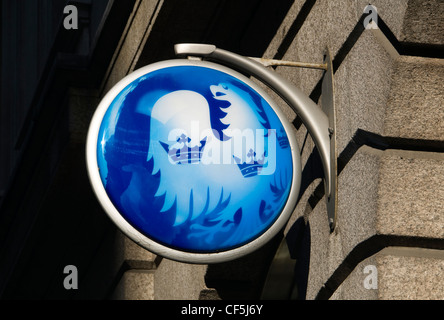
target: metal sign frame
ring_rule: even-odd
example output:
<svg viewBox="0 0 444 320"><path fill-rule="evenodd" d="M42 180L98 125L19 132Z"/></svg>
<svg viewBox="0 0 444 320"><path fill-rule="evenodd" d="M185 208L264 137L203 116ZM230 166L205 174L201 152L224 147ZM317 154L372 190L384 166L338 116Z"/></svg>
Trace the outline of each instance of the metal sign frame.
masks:
<svg viewBox="0 0 444 320"><path fill-rule="evenodd" d="M90 124L86 144L86 159L89 178L94 192L105 211L122 232L135 242L150 251L173 260L189 263L205 264L222 262L238 258L254 251L269 241L284 228L294 210L299 193L301 178L301 167L300 152L294 135L290 134L292 129L291 125L282 112L264 90L244 75L225 66L206 61L183 59L177 59L158 62L138 69L118 82L104 97L97 107ZM282 211L276 220L270 225L266 231L250 242L225 251L206 253L200 253L183 251L166 246L147 237L130 224L120 213L109 198L101 180L97 156L98 135L103 118L110 105L121 91L135 80L151 72L172 66L202 66L221 71L239 79L247 84L267 101L279 119L287 134L291 150L293 171L291 186L287 201Z"/></svg>
<svg viewBox="0 0 444 320"><path fill-rule="evenodd" d="M92 119L88 133L86 147L86 158L89 177L95 193L102 206L113 222L130 238L138 244L155 253L170 259L188 263L217 263L235 259L254 251L269 241L280 231L284 228L296 205L300 189L301 169L300 153L294 136L291 132L291 125L275 103L262 88L245 76L232 68L253 76L277 93L294 111L300 118L312 137L320 155L323 167L325 192L329 222L331 231L335 229L336 222L337 200L337 164L334 96L334 89L332 63L330 53L326 50L324 64L315 68L325 70L322 86L321 108L300 90L291 83L272 70L268 69L256 60L217 48L213 45L199 44L178 44L174 47L176 55L190 58L162 61L146 66L135 71L117 83L104 97L100 103ZM100 178L97 156L98 133L104 116L110 105L119 93L127 86L135 80L149 73L160 69L178 65L197 66L203 66L224 72L247 84L267 101L279 119L287 134L292 153L293 173L291 189L286 203L281 213L274 223L262 234L250 242L234 248L218 252L204 253L181 251L156 242L140 232L123 217L110 200ZM198 59L189 59L196 56Z"/></svg>

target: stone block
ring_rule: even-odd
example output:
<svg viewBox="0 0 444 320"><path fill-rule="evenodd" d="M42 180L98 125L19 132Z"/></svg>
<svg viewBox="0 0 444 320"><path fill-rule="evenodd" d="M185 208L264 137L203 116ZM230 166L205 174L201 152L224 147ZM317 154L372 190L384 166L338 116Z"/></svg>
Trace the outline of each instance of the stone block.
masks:
<svg viewBox="0 0 444 320"><path fill-rule="evenodd" d="M107 268L113 269L114 281L118 281L112 295L112 299L121 300L150 300L154 299L154 273L156 270L158 260L156 255L138 245L130 239L119 230L116 230L116 234L114 238L114 259L113 264Z"/></svg>
<svg viewBox="0 0 444 320"><path fill-rule="evenodd" d="M286 37L298 15L305 1L301 0L296 0L298 1L294 1L287 14L285 18L282 22L276 34L270 43L268 47L263 56L266 58L272 58L279 54L279 48Z"/></svg>
<svg viewBox="0 0 444 320"><path fill-rule="evenodd" d="M444 223L443 208L444 189L441 182L444 175L444 155L438 153L395 150L380 151L363 145L356 153L339 175L337 226L332 234L329 230L324 198L321 200L311 212L306 212L311 231L311 246L309 287L307 291L307 299L314 299L328 280L333 286L338 285L345 273L352 271L353 265L343 264L352 251L355 259L358 254L355 249L360 246L359 256L364 257L376 248L361 245L372 239L387 237L410 238L412 243L418 239L440 239L444 237ZM306 206L300 202L298 206ZM378 243L380 247L385 243ZM384 245L390 245L389 241Z"/></svg>
<svg viewBox="0 0 444 320"><path fill-rule="evenodd" d="M438 250L415 248L392 247L383 250L375 256L377 264L378 276L378 298L382 300L444 300L444 293L442 289L444 286L444 277L442 276L444 271L444 254L442 250Z"/></svg>
<svg viewBox="0 0 444 320"><path fill-rule="evenodd" d="M153 271L139 270L130 270L125 272L115 290L112 299L117 300L154 300L154 275Z"/></svg>
<svg viewBox="0 0 444 320"><path fill-rule="evenodd" d="M196 265L177 262L164 258L160 263L154 275L154 281L155 291L154 298L157 300L195 300L199 299L201 291L208 289L205 285L204 278L207 267L206 265Z"/></svg>
<svg viewBox="0 0 444 320"><path fill-rule="evenodd" d="M357 15L360 16L363 14L364 9L369 3L377 9L378 18L381 18L390 29L397 39L399 40L401 36L404 24L404 18L409 4L409 0L394 0L390 1L380 0L375 0L370 2L365 0L357 0Z"/></svg>
<svg viewBox="0 0 444 320"><path fill-rule="evenodd" d="M157 255L145 249L137 244L126 236L119 230L116 239L116 252L119 253L116 257L120 263L127 263L131 268L144 269L148 270L156 268L156 261Z"/></svg>
<svg viewBox="0 0 444 320"><path fill-rule="evenodd" d="M441 45L444 43L444 27L442 23L442 19L444 15L444 3L440 0L430 0L426 1L418 0L409 0L407 9L405 14L403 28L399 38L400 41L422 44Z"/></svg>
<svg viewBox="0 0 444 320"><path fill-rule="evenodd" d="M387 102L387 108L384 120L384 128L383 132L385 136L413 139L436 140L444 141L444 92L442 87L444 79L444 61L440 59L406 56L402 56L397 60L393 69L393 79L391 84L390 95Z"/></svg>
<svg viewBox="0 0 444 320"><path fill-rule="evenodd" d="M382 153L379 177L377 222L376 229L379 234L411 236L430 238L444 238L444 183L444 154L440 153L390 150Z"/></svg>
<svg viewBox="0 0 444 320"><path fill-rule="evenodd" d="M375 256L372 256L359 263L337 289L331 297L330 300L377 300L379 296L377 288L378 284L378 270Z"/></svg>
<svg viewBox="0 0 444 320"><path fill-rule="evenodd" d="M337 142L338 154L340 154L355 134L358 129L364 130L378 134L382 134L386 112L387 100L390 94L390 88L392 76L393 57L386 49L377 35L377 31L371 30L366 30L362 34L334 75L335 87L335 100L337 125Z"/></svg>
<svg viewBox="0 0 444 320"><path fill-rule="evenodd" d="M442 288L444 284L444 278L441 276L444 271L444 255L442 250L438 250L419 248L393 247L387 247L358 264L350 274L343 282L330 299L338 300L442 300L444 296L441 290L436 290L436 288Z"/></svg>

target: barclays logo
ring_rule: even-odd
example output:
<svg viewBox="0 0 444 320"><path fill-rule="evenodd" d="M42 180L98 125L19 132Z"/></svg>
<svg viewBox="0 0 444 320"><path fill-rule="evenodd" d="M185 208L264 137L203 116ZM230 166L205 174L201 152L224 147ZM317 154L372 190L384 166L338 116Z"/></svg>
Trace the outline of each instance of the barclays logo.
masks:
<svg viewBox="0 0 444 320"><path fill-rule="evenodd" d="M214 253L226 251L243 246L260 237L272 226L284 208L289 195L294 174L292 149L281 117L276 113L277 109L261 90L245 77L210 63L171 60L138 72L116 86L103 100L92 123L96 151L94 160L99 170L90 174L98 177L96 189L113 220L132 229L138 238L149 243L148 248L171 250L192 253Z"/></svg>

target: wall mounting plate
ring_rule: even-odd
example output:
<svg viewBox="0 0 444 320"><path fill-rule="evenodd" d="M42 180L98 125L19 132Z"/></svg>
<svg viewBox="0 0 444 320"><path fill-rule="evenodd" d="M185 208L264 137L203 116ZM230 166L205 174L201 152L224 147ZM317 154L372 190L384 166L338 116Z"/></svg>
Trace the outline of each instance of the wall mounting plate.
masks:
<svg viewBox="0 0 444 320"><path fill-rule="evenodd" d="M324 55L324 63L327 65L327 69L324 74L322 82L322 86L321 105L322 109L327 116L329 121L330 154L330 175L329 179L330 183L330 195L326 190L327 211L330 228L332 232L336 225L337 199L338 182L337 177L337 160L336 137L336 113L334 99L334 88L333 67L331 55L329 49L327 48Z"/></svg>

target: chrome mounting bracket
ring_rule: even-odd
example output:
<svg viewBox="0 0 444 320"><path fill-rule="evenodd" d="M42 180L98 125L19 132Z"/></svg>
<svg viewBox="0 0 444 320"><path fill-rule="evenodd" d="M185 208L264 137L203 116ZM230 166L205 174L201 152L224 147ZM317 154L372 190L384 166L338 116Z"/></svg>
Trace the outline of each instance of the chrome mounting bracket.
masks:
<svg viewBox="0 0 444 320"><path fill-rule="evenodd" d="M336 225L337 193L337 167L336 136L334 98L334 87L332 61L329 50L326 50L323 64L313 64L289 63L297 67L308 67L326 70L322 82L321 108L298 88L275 72L259 62L264 59L246 57L218 48L214 45L202 44L185 43L174 45L175 52L177 56L196 57L213 61L242 71L253 76L266 85L279 95L294 111L301 119L311 136L319 152L324 172L324 184L330 230L333 231ZM279 60L268 60L268 65L279 62ZM278 63L280 65L288 65L286 61Z"/></svg>

